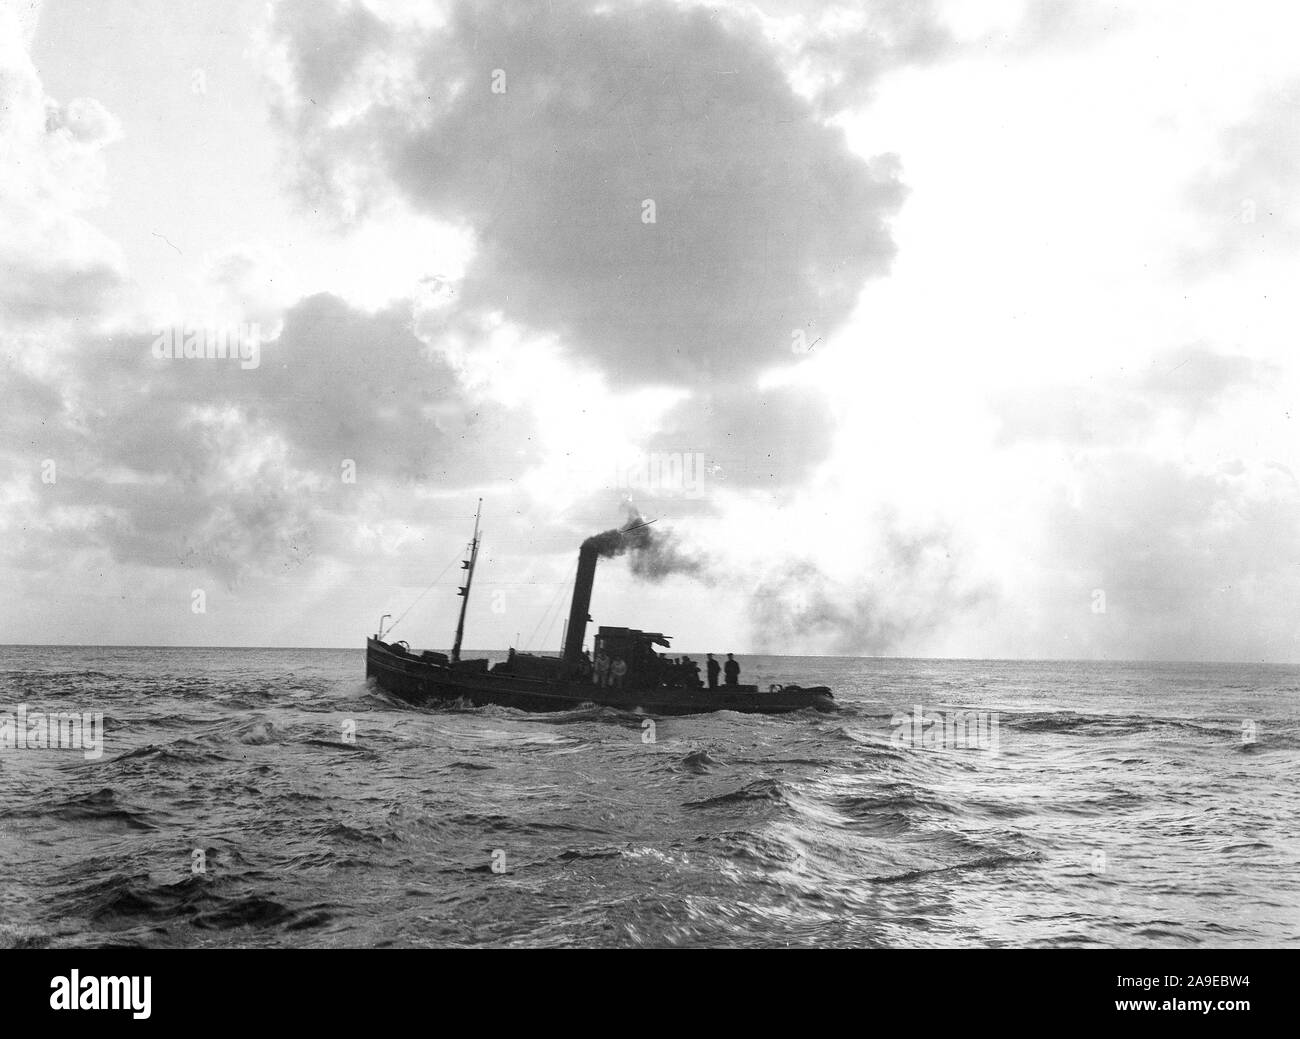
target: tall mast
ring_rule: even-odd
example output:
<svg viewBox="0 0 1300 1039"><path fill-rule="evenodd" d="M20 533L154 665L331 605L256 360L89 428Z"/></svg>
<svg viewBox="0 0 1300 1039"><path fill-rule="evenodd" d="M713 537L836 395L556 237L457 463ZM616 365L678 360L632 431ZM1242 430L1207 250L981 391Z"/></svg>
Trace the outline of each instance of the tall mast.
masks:
<svg viewBox="0 0 1300 1039"><path fill-rule="evenodd" d="M476 514L473 539L470 548L470 559L462 561L462 568L468 571L465 585L459 588L458 594L463 597L455 638L451 654L451 662L459 662L460 655L467 609L479 544L479 525L482 501L480 497Z"/></svg>

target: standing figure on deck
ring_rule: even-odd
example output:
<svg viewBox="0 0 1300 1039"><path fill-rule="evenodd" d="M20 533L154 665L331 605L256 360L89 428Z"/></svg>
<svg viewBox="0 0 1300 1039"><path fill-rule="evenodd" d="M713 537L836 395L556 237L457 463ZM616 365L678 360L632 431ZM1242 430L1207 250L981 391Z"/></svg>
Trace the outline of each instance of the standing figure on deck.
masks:
<svg viewBox="0 0 1300 1039"><path fill-rule="evenodd" d="M708 653L706 662L707 678L708 688L715 689L718 684L718 679L721 667L712 654Z"/></svg>
<svg viewBox="0 0 1300 1039"><path fill-rule="evenodd" d="M610 667L610 659L602 650L596 654L594 669L595 674L594 679L596 685L603 688L608 684L609 671Z"/></svg>
<svg viewBox="0 0 1300 1039"><path fill-rule="evenodd" d="M699 664L686 655L682 656L682 674L685 685L690 688L700 688L704 683L700 680L699 669Z"/></svg>
<svg viewBox="0 0 1300 1039"><path fill-rule="evenodd" d="M724 667L725 677L725 684L728 686L734 686L738 685L740 667L733 655L729 653Z"/></svg>

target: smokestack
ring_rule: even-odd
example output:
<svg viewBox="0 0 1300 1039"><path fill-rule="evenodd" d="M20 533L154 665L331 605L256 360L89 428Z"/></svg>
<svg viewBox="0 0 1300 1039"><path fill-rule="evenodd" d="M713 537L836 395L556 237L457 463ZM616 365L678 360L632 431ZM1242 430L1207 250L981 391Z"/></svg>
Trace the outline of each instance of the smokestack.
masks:
<svg viewBox="0 0 1300 1039"><path fill-rule="evenodd" d="M562 658L568 663L576 664L580 657L585 636L599 550L593 539L588 539L580 549L571 608Z"/></svg>

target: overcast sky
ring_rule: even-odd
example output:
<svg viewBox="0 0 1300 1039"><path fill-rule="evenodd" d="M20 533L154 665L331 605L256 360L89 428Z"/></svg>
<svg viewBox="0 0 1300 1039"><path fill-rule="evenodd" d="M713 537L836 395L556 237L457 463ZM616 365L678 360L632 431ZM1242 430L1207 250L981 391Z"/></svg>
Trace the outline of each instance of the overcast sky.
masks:
<svg viewBox="0 0 1300 1039"><path fill-rule="evenodd" d="M359 646L384 612L410 611L395 637L445 647L455 623L457 560L482 496L485 535L466 645L558 649L578 543L637 509L673 542L683 572L647 582L620 559L602 561L591 611L597 622L666 631L690 651L1300 661L1300 440L1296 437L1300 231L1300 14L1284 3L870 2L447 3L149 0L0 1L0 642ZM159 356L165 327L253 336L259 350L242 358Z"/></svg>

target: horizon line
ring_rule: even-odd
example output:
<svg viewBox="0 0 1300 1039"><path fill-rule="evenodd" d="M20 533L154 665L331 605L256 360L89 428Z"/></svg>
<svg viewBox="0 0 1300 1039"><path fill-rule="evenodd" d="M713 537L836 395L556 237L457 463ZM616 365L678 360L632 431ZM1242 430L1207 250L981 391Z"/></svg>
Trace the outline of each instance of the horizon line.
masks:
<svg viewBox="0 0 1300 1039"><path fill-rule="evenodd" d="M1166 664L1211 665L1238 665L1249 664L1288 667L1300 667L1300 660L1193 659L1156 657L1146 658L1012 657L918 656L883 654L778 653L754 651L734 655L757 657L786 657L852 660L888 660L1019 663ZM0 643L0 649L140 649L185 650L298 651L341 651L364 652L365 646L269 646L247 645L194 645L58 643ZM559 656L561 651L533 650L520 650L516 652ZM490 653L507 653L511 646L501 649L478 648L473 652ZM671 655L714 652L719 651L675 650Z"/></svg>

